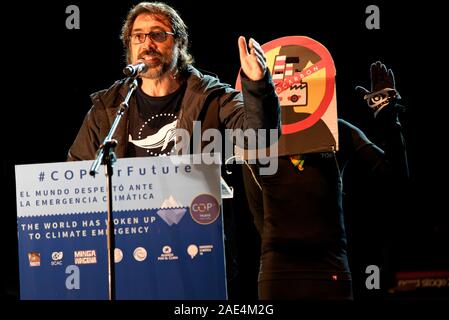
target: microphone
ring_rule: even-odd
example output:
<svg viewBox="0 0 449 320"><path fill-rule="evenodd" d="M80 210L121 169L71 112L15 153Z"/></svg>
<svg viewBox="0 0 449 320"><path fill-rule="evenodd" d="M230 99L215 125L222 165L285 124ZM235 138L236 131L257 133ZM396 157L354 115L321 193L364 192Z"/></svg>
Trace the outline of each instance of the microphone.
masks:
<svg viewBox="0 0 449 320"><path fill-rule="evenodd" d="M139 61L138 63L132 64L127 65L123 70L123 72L126 76L131 77L137 76L142 73L147 71L147 66L143 61Z"/></svg>

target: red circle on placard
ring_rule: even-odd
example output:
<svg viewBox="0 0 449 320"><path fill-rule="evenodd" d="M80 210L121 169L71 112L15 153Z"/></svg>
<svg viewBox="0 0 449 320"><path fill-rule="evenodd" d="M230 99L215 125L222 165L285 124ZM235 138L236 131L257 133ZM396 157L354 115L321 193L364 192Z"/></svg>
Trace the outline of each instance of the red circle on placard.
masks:
<svg viewBox="0 0 449 320"><path fill-rule="evenodd" d="M281 125L282 134L290 134L301 131L310 127L319 121L326 111L334 95L335 83L335 78L336 72L333 60L329 52L322 44L315 40L304 36L288 36L273 40L262 45L261 46L266 53L276 48L284 46L301 46L309 49L316 53L321 57L320 64L324 67L326 71L325 92L321 101L317 109L309 116L307 118L293 123ZM241 90L240 72L239 71L235 87L237 90Z"/></svg>

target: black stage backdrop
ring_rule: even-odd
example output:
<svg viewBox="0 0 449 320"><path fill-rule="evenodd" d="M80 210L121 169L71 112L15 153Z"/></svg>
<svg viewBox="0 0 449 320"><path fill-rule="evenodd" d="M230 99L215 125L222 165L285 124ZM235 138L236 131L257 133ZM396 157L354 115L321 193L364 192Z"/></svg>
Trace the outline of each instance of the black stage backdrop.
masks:
<svg viewBox="0 0 449 320"><path fill-rule="evenodd" d="M337 72L337 99L339 116L370 133L370 113L355 94L354 87L360 85L370 87L369 68L371 63L380 60L394 71L398 88L407 110L402 119L407 142L412 180L396 216L386 217L378 211L384 203L376 197L381 187L347 172L345 200L351 265L354 276L356 299L376 299L390 297L386 291L368 291L365 286L365 267L374 263L388 270L387 277L399 271L428 271L449 269L447 195L448 172L446 162L446 107L447 49L443 49L445 23L441 5L427 1L418 5L376 1L353 3L338 1L289 1L279 0L264 4L259 1L233 1L169 1L180 13L189 28L191 52L196 60L195 67L216 73L222 81L233 85L239 70L237 39L239 35L255 38L261 44L283 36L296 35L309 36L325 45L335 60ZM39 2L23 1L14 3L2 12L8 19L4 27L3 87L2 126L3 146L2 163L2 225L3 247L2 258L4 293L13 300L19 298L18 281L14 165L65 161L67 152L76 135L85 114L91 106L88 94L110 86L114 81L123 77L124 57L119 35L122 23L129 9L137 1L65 1ZM256 298L258 239L247 210L238 168L228 179L236 189L236 198L225 205L230 213L226 213L230 299ZM377 5L380 11L380 29L370 30L364 25L368 15L365 11L369 4ZM80 11L80 29L66 29L66 7L76 4ZM385 225L395 232L393 238L383 239Z"/></svg>

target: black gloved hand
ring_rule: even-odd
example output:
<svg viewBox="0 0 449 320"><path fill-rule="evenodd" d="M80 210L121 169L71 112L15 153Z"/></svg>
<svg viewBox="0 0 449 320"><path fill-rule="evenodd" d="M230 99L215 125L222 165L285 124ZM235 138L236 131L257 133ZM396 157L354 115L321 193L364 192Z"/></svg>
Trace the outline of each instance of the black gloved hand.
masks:
<svg viewBox="0 0 449 320"><path fill-rule="evenodd" d="M371 64L370 75L371 73L371 92L361 86L357 86L355 89L367 103L374 113L374 117L378 116L379 112L387 106L392 106L388 109L396 109L396 101L401 98L395 87L395 82L394 75L391 69L387 70L386 66L379 61ZM397 110L395 110L391 113L397 114Z"/></svg>

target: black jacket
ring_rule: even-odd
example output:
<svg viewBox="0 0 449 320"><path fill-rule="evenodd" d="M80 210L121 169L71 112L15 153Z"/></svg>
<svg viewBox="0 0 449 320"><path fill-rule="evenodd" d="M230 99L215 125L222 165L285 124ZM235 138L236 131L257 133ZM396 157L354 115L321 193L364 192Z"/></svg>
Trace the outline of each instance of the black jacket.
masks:
<svg viewBox="0 0 449 320"><path fill-rule="evenodd" d="M267 72L262 80L252 81L242 76L243 95L228 85L222 83L215 77L204 75L191 66L186 70L187 85L181 108L179 119L177 126L188 131L192 137L193 121L201 121L202 131L210 128L221 129L244 129L251 128L256 129L263 128L268 129L277 128L279 116L279 104L269 72ZM75 140L69 151L67 160L89 160L94 159L97 150L106 137L115 118L120 105L127 94L130 80L128 78L116 82L108 89L97 92L91 95L93 105L87 114ZM116 156L120 158L126 155L128 136L128 110L126 110L118 126L113 138L119 142L115 150ZM129 108L136 104L135 96L131 96Z"/></svg>

